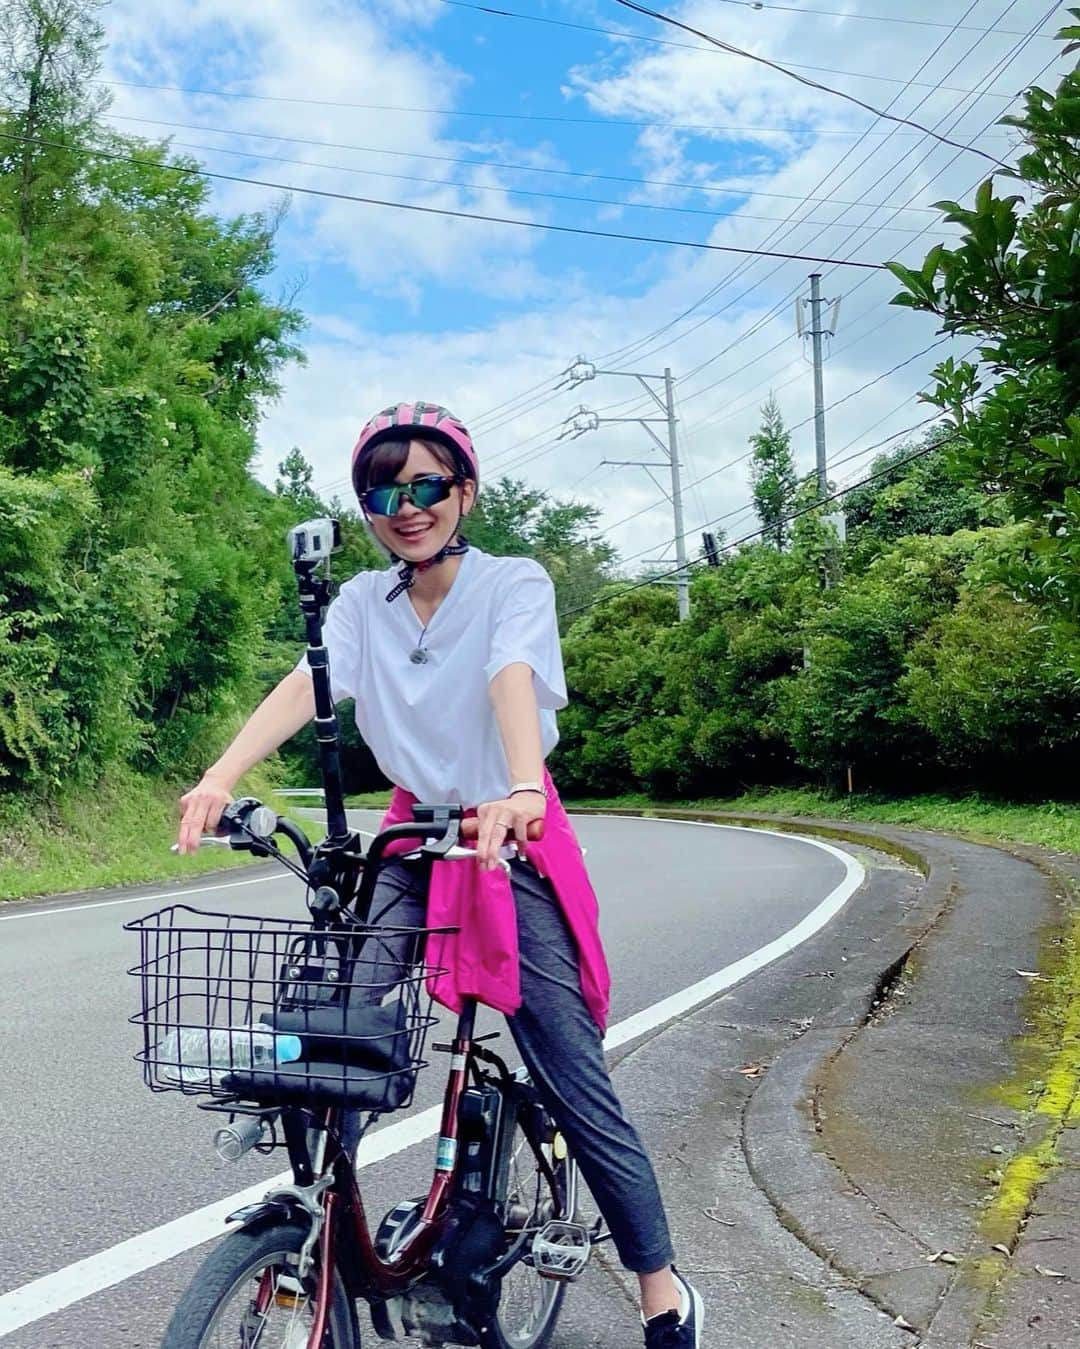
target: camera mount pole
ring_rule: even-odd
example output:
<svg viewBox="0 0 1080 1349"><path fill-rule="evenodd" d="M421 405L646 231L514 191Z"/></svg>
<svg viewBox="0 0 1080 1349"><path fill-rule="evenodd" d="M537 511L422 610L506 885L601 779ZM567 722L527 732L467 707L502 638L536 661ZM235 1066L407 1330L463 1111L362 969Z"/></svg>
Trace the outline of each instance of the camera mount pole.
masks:
<svg viewBox="0 0 1080 1349"><path fill-rule="evenodd" d="M328 650L323 643L322 624L323 612L330 599L330 580L314 574L319 562L295 559L293 563L298 582L300 606L305 622L308 664L312 672L316 711L315 730L324 785L328 842L343 841L351 836L345 813L340 763L339 728L330 688Z"/></svg>

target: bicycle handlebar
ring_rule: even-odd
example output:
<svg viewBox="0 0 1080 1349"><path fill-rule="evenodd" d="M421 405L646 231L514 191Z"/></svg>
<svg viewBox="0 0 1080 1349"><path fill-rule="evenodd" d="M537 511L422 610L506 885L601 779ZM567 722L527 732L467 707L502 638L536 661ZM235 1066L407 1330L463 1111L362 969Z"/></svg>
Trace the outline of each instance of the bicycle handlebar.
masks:
<svg viewBox="0 0 1080 1349"><path fill-rule="evenodd" d="M467 838L477 838L479 833L479 821L477 817L468 817L461 822L461 836ZM544 833L544 820L535 820L530 822L527 831L527 840L536 842L542 840Z"/></svg>
<svg viewBox="0 0 1080 1349"><path fill-rule="evenodd" d="M413 821L392 825L375 836L366 854L360 855L358 835L351 833L313 847L302 830L250 796L231 803L222 814L217 836L202 836L199 845L216 843L252 852L255 856L272 856L308 883L315 893L308 903L316 922L326 922L355 898L355 912L366 921L374 896L375 882L387 848L397 840L416 840L420 845L417 855L430 861L475 859L474 849L461 846L460 839L475 840L479 834L479 820L475 816L464 819L462 805L415 805ZM272 840L277 833L292 841L303 869L284 857ZM527 840L539 841L544 835L544 821L535 819L528 824ZM498 864L509 872L505 843ZM514 843L513 836L508 834L506 842Z"/></svg>

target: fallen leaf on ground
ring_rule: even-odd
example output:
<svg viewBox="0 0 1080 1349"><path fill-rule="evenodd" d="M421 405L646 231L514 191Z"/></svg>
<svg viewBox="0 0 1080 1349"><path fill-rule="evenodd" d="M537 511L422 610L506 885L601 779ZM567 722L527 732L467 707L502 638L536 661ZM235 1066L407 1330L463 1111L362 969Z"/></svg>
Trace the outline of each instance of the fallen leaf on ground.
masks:
<svg viewBox="0 0 1080 1349"><path fill-rule="evenodd" d="M893 1325L906 1330L914 1331L915 1327L905 1319L902 1315L899 1315L894 1318Z"/></svg>
<svg viewBox="0 0 1080 1349"><path fill-rule="evenodd" d="M1034 1267L1036 1272L1042 1276L1058 1278L1064 1278L1068 1277L1066 1272L1056 1270L1036 1264Z"/></svg>
<svg viewBox="0 0 1080 1349"><path fill-rule="evenodd" d="M1008 1246L1003 1243L995 1243L991 1249L1001 1253L1007 1258L1011 1258L1011 1252L1008 1247Z"/></svg>
<svg viewBox="0 0 1080 1349"><path fill-rule="evenodd" d="M957 1264L957 1257L949 1251L945 1250L940 1250L924 1258L930 1263L943 1263L953 1265Z"/></svg>
<svg viewBox="0 0 1080 1349"><path fill-rule="evenodd" d="M810 977L835 978L835 971L829 970L825 970L821 971L817 971L807 972L803 977Z"/></svg>
<svg viewBox="0 0 1080 1349"><path fill-rule="evenodd" d="M1034 980L1045 981L1049 981L1048 977L1041 974L1040 972L1014 969L1014 973L1022 977Z"/></svg>
<svg viewBox="0 0 1080 1349"><path fill-rule="evenodd" d="M737 1071L749 1079L756 1079L762 1076L765 1071L765 1067L760 1063L742 1065Z"/></svg>

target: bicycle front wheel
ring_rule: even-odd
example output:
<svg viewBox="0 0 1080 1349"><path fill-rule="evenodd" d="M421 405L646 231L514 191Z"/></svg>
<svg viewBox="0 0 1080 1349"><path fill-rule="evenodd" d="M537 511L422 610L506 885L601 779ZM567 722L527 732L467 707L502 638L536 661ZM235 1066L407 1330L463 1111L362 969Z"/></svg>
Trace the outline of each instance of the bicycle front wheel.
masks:
<svg viewBox="0 0 1080 1349"><path fill-rule="evenodd" d="M302 1282L298 1277L299 1256L307 1231L299 1224L289 1222L231 1233L212 1251L195 1276L178 1305L161 1344L163 1349L306 1349L314 1321L315 1272ZM354 1309L335 1270L324 1349L356 1349L359 1339Z"/></svg>
<svg viewBox="0 0 1080 1349"><path fill-rule="evenodd" d="M564 1142L552 1127L547 1131L553 1138L540 1147L559 1183L559 1193L554 1192L519 1122L508 1156L504 1221L508 1240L515 1243L524 1231L527 1238L555 1219L573 1221L578 1203L578 1173L576 1164L567 1154ZM539 1276L531 1264L521 1259L503 1276L499 1301L490 1339L493 1349L542 1349L549 1342L562 1307L567 1284Z"/></svg>

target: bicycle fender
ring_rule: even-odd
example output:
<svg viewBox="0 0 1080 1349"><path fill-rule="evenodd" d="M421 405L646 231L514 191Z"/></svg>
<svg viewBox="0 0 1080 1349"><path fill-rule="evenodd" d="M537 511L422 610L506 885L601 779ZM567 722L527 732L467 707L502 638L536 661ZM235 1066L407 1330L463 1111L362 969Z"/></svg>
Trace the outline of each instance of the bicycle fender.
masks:
<svg viewBox="0 0 1080 1349"><path fill-rule="evenodd" d="M227 1216L225 1220L226 1224L238 1224L237 1230L245 1229L270 1221L288 1220L293 1217L301 1218L310 1222L310 1217L299 1204L292 1202L284 1197L266 1200L240 1208Z"/></svg>

